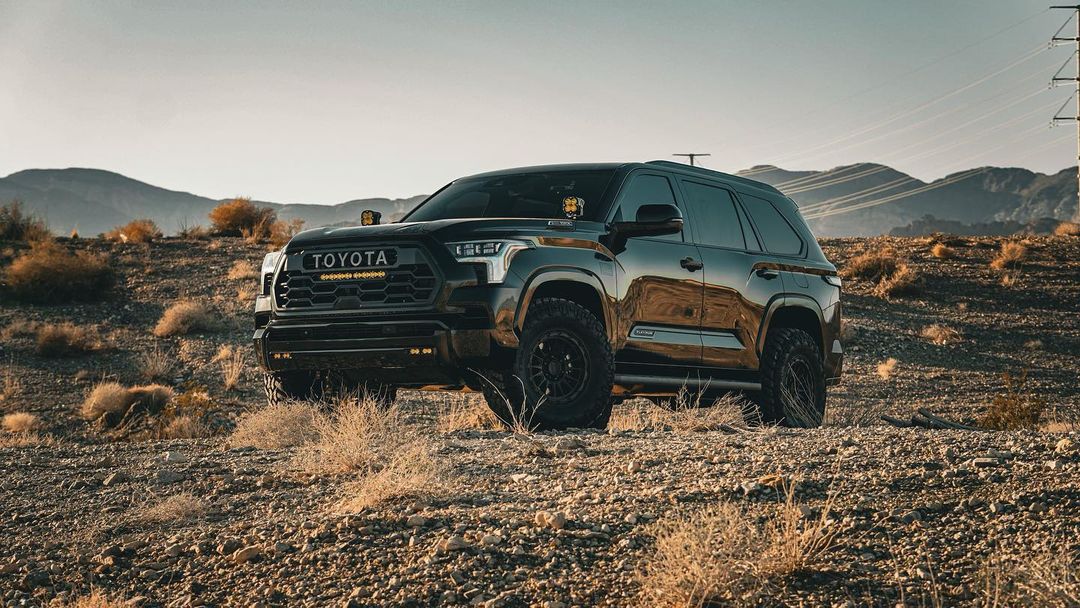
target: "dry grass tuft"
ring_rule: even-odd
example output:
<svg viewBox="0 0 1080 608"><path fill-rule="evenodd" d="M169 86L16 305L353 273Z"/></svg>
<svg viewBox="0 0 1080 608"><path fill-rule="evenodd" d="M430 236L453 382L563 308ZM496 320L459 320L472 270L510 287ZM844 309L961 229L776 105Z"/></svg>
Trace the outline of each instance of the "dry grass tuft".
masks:
<svg viewBox="0 0 1080 608"><path fill-rule="evenodd" d="M171 378L173 367L173 361L171 356L159 346L155 345L152 350L144 352L140 354L137 362L137 368L141 377L146 381L154 382L167 380Z"/></svg>
<svg viewBox="0 0 1080 608"><path fill-rule="evenodd" d="M230 269L227 274L228 280L255 280L259 278L259 272L255 265L245 260L237 260Z"/></svg>
<svg viewBox="0 0 1080 608"><path fill-rule="evenodd" d="M30 433L38 430L41 426L41 421L36 415L25 412L16 412L4 416L0 424L7 433Z"/></svg>
<svg viewBox="0 0 1080 608"><path fill-rule="evenodd" d="M260 449L280 449L299 446L312 442L318 438L316 420L320 415L316 406L303 402L291 402L274 404L248 412L239 419L235 429L229 438L229 445L236 447L254 447Z"/></svg>
<svg viewBox="0 0 1080 608"><path fill-rule="evenodd" d="M1034 606L1049 608L1074 608L1080 605L1080 560L1064 551L1053 553L1032 554L1020 556L1008 556L998 553L990 556L981 573L980 587L982 592L979 605L989 608L1000 606Z"/></svg>
<svg viewBox="0 0 1080 608"><path fill-rule="evenodd" d="M874 288L871 293L878 297L885 298L916 293L920 290L919 278L915 270L906 263L900 263L895 271L882 278Z"/></svg>
<svg viewBox="0 0 1080 608"><path fill-rule="evenodd" d="M890 379L895 372L898 365L897 359L890 357L885 361L878 364L876 370L877 374L881 379L886 380Z"/></svg>
<svg viewBox="0 0 1080 608"><path fill-rule="evenodd" d="M224 388L229 392L238 388L244 376L246 368L246 358L243 350L230 348L228 354L219 360L221 368Z"/></svg>
<svg viewBox="0 0 1080 608"><path fill-rule="evenodd" d="M0 375L0 402L9 402L22 393L23 386L18 374L15 372L13 362L5 366Z"/></svg>
<svg viewBox="0 0 1080 608"><path fill-rule="evenodd" d="M1019 283L1021 274L1018 270L1013 272L1005 272L1001 277L1001 286L1008 288L1016 287Z"/></svg>
<svg viewBox="0 0 1080 608"><path fill-rule="evenodd" d="M256 206L249 198L239 197L220 204L208 214L215 234L222 236L243 236L249 239L262 240L270 236L270 228L276 219L276 213L273 209Z"/></svg>
<svg viewBox="0 0 1080 608"><path fill-rule="evenodd" d="M206 425L193 416L185 415L180 415L171 419L162 429L160 433L160 439L189 439L210 437L212 433L211 429Z"/></svg>
<svg viewBox="0 0 1080 608"><path fill-rule="evenodd" d="M100 383L93 388L81 406L80 411L83 418L89 420L96 420L105 415L119 415L136 405L152 412L160 411L175 395L173 389L159 385L138 386L127 388L116 382L106 381Z"/></svg>
<svg viewBox="0 0 1080 608"><path fill-rule="evenodd" d="M344 509L354 511L376 506L386 502L398 500L423 500L434 496L444 472L444 466L433 456L431 447L424 441L416 441L392 452L387 458L386 462L374 467L358 481L346 486L345 493L349 496L342 505Z"/></svg>
<svg viewBox="0 0 1080 608"><path fill-rule="evenodd" d="M724 503L705 511L664 521L652 527L656 540L654 557L647 563L643 573L642 588L646 605L672 608L757 605L766 590L794 574L811 568L836 542L834 525L829 518L831 499L827 501L819 516L807 520L794 500L794 493L790 485L785 491L785 499L776 512L760 522L733 503Z"/></svg>
<svg viewBox="0 0 1080 608"><path fill-rule="evenodd" d="M749 422L760 421L759 413L755 405L743 398L735 395L725 395L715 400L711 405L703 402L702 393L693 393L684 386L675 397L668 402L667 407L656 405L646 400L635 400L615 409L609 422L609 428L622 431L637 431L655 429L669 429L677 433L692 433L719 430L747 430Z"/></svg>
<svg viewBox="0 0 1080 608"><path fill-rule="evenodd" d="M936 258L943 259L950 259L956 256L955 250L942 243L936 243L931 250L931 255Z"/></svg>
<svg viewBox="0 0 1080 608"><path fill-rule="evenodd" d="M209 237L209 233L207 229L200 225L193 225L181 224L176 234L176 236L183 239L196 240L204 240Z"/></svg>
<svg viewBox="0 0 1080 608"><path fill-rule="evenodd" d="M54 241L40 241L33 244L30 250L17 257L7 270L6 279L11 292L16 298L37 303L59 303L73 301L85 301L97 299L113 284L113 273L106 258L81 251L73 254Z"/></svg>
<svg viewBox="0 0 1080 608"><path fill-rule="evenodd" d="M440 432L449 432L461 430L498 430L503 428L502 423L487 405L483 398L478 395L466 393L446 393L440 409L437 425Z"/></svg>
<svg viewBox="0 0 1080 608"><path fill-rule="evenodd" d="M961 340L961 335L959 331L942 324L932 324L923 328L920 332L921 337L928 340L937 345L945 345L951 342L955 342Z"/></svg>
<svg viewBox="0 0 1080 608"><path fill-rule="evenodd" d="M297 234L303 229L304 224L304 220L297 218L287 221L278 220L271 224L268 239L270 245L276 249L283 247Z"/></svg>
<svg viewBox="0 0 1080 608"><path fill-rule="evenodd" d="M136 219L123 226L119 226L107 232L103 235L105 239L121 243L149 243L164 236L156 223L149 219Z"/></svg>
<svg viewBox="0 0 1080 608"><path fill-rule="evenodd" d="M70 322L65 322L58 324L42 324L37 327L35 352L40 356L52 358L78 356L102 348L102 344L95 333L84 327L78 326Z"/></svg>
<svg viewBox="0 0 1080 608"><path fill-rule="evenodd" d="M839 273L844 278L854 278L865 279L876 282L887 276L896 272L901 262L897 253L893 248L886 247L879 250L865 252L849 259Z"/></svg>
<svg viewBox="0 0 1080 608"><path fill-rule="evenodd" d="M991 260L990 266L994 269L1001 270L1019 267L1027 257L1028 251L1027 247L1021 243L1013 241L1009 241L1002 244L1001 248L997 256Z"/></svg>
<svg viewBox="0 0 1080 608"><path fill-rule="evenodd" d="M108 595L98 590L94 590L88 595L80 596L72 600L61 603L50 603L49 606L53 608L129 608L133 605L126 600Z"/></svg>
<svg viewBox="0 0 1080 608"><path fill-rule="evenodd" d="M1065 221L1058 224L1053 231L1054 236L1080 236L1080 223Z"/></svg>
<svg viewBox="0 0 1080 608"><path fill-rule="evenodd" d="M47 241L52 239L52 235L43 221L32 215L25 213L22 207L22 202L14 201L0 207L0 240L33 242L38 241Z"/></svg>
<svg viewBox="0 0 1080 608"><path fill-rule="evenodd" d="M994 397L991 404L979 421L979 425L985 428L1000 430L1016 430L1037 428L1042 414L1047 408L1047 403L1038 395L1024 389L1029 377L1026 369L1017 378L1008 373L1003 374L1003 380L1005 387L1005 392Z"/></svg>
<svg viewBox="0 0 1080 608"><path fill-rule="evenodd" d="M179 523L200 518L207 512L207 505L205 501L190 494L182 493L165 498L136 515L135 520L144 524Z"/></svg>
<svg viewBox="0 0 1080 608"><path fill-rule="evenodd" d="M186 301L176 303L167 309L153 330L153 334L158 337L166 337L187 334L198 331L215 331L222 327L217 316L210 306L200 302Z"/></svg>

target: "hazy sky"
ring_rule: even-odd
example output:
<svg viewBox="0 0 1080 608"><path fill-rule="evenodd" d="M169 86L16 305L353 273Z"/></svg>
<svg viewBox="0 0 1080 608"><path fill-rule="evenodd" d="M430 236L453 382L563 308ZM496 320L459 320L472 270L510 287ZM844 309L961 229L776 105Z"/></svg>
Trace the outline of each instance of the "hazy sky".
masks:
<svg viewBox="0 0 1080 608"><path fill-rule="evenodd" d="M268 201L332 203L367 196L403 196L432 191L456 176L510 166L559 162L655 159L677 152L711 152L705 166L731 171L766 162L797 169L821 169L858 161L886 162L925 180L986 163L1055 171L1076 163L1075 125L1046 128L1053 111L1070 96L1068 88L1045 90L1050 76L1070 55L1068 46L1037 52L1069 14L1048 9L1046 0L903 0L692 2L149 2L64 2L0 0L0 176L25 168L92 167L114 170L150 183L214 197L248 195Z"/></svg>

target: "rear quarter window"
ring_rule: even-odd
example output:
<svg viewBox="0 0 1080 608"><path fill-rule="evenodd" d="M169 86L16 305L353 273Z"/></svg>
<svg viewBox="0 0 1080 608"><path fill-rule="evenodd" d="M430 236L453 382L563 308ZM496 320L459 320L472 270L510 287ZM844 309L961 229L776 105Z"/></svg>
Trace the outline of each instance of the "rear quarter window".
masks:
<svg viewBox="0 0 1080 608"><path fill-rule="evenodd" d="M750 195L742 194L745 209L754 223L761 238L764 249L772 254L794 256L802 253L804 244L796 231L780 212L770 201Z"/></svg>

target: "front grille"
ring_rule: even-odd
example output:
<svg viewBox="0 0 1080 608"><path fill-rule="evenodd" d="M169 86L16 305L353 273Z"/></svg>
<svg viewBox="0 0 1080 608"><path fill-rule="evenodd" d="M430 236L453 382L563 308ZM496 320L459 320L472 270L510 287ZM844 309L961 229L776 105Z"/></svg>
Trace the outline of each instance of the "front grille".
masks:
<svg viewBox="0 0 1080 608"><path fill-rule="evenodd" d="M278 275L274 283L274 294L277 307L286 311L299 310L357 310L393 307L427 305L434 299L438 285L438 278L425 254L415 247L398 249L398 262L395 266L373 269L386 272L385 277L341 280L319 280L320 276L334 273L303 269L301 260L304 252L292 255Z"/></svg>

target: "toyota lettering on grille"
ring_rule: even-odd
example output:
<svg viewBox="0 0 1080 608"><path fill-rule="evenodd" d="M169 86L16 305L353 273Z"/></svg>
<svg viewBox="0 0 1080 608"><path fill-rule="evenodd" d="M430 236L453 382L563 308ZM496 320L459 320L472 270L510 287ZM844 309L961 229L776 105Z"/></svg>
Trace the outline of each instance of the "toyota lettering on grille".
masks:
<svg viewBox="0 0 1080 608"><path fill-rule="evenodd" d="M304 256L303 263L304 269L315 270L339 269L348 268L364 268L393 266L397 261L397 252L392 249L372 249L370 250L353 250L319 253L311 253Z"/></svg>

